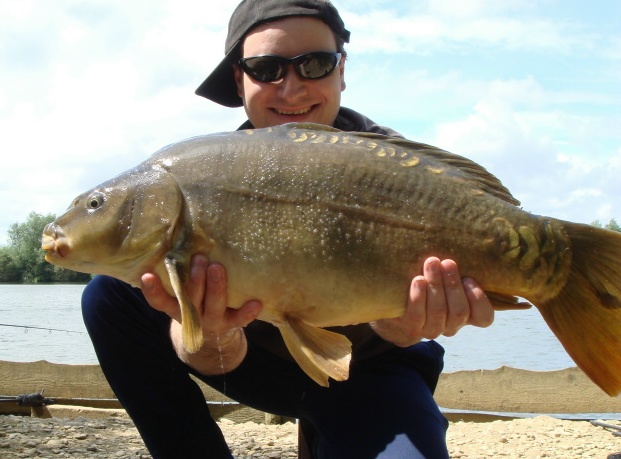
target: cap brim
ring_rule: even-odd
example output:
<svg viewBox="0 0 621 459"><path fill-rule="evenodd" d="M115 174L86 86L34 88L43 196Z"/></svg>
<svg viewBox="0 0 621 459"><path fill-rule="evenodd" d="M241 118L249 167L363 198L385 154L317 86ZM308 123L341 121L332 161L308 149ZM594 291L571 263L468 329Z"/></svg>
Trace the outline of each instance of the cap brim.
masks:
<svg viewBox="0 0 621 459"><path fill-rule="evenodd" d="M231 56L236 50L232 50L221 62L196 90L195 94L201 96L227 107L239 107L243 106L243 102L238 93L234 72L231 62Z"/></svg>

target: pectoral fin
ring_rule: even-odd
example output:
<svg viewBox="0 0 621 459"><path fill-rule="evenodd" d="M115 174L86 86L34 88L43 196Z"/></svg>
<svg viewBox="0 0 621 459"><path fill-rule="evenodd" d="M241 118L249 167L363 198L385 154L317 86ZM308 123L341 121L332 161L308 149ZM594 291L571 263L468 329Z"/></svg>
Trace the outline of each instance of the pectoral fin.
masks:
<svg viewBox="0 0 621 459"><path fill-rule="evenodd" d="M203 341L202 330L197 312L190 299L184 289L179 272L179 267L176 259L171 257L165 257L165 265L174 291L181 308L182 326L182 336L183 344L187 351L191 353L195 353L202 347Z"/></svg>
<svg viewBox="0 0 621 459"><path fill-rule="evenodd" d="M279 326L282 335L289 352L307 375L321 386L328 387L328 377L338 381L346 380L349 375L349 365L351 357L351 342L343 335L309 325L299 320L292 319Z"/></svg>

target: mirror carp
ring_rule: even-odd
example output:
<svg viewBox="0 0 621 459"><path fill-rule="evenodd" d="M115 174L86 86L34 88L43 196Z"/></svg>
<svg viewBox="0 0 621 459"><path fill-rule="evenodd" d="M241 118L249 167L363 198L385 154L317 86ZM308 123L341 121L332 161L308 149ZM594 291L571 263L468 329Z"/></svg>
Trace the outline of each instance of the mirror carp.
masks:
<svg viewBox="0 0 621 459"><path fill-rule="evenodd" d="M323 329L401 316L405 309L411 279L422 272L423 261L430 256L455 259L462 275L475 278L498 309L529 307L521 299L534 304L577 365L609 395L621 391L621 233L526 213L499 180L471 160L424 144L374 134L342 132L326 126L290 124L271 128L221 133L196 137L165 147L139 165L78 196L67 211L44 229L42 244L48 262L80 272L110 275L138 287L142 273L153 272L160 276L168 292L175 295L181 304L184 346L192 353L201 348L202 335L197 313L184 290L192 254L202 253L227 269L229 304L241 306L247 299L257 298L265 305L259 318L277 326L293 358L314 381L327 387L329 379L347 380L352 346L345 336Z"/></svg>

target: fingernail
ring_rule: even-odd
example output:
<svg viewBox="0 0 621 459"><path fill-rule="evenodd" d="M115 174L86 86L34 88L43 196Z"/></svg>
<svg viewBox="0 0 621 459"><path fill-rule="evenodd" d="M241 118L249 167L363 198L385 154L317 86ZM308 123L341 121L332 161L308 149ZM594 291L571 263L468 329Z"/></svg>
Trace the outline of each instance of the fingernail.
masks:
<svg viewBox="0 0 621 459"><path fill-rule="evenodd" d="M207 258L203 255L197 254L192 257L191 264L192 266L203 267L207 265Z"/></svg>
<svg viewBox="0 0 621 459"><path fill-rule="evenodd" d="M210 280L216 282L220 282L223 278L222 268L218 265L209 265L207 269L208 269L208 275Z"/></svg>
<svg viewBox="0 0 621 459"><path fill-rule="evenodd" d="M143 276L141 277L142 289L150 290L154 288L154 282L151 276Z"/></svg>
<svg viewBox="0 0 621 459"><path fill-rule="evenodd" d="M425 278L422 276L416 276L412 281L412 285L413 285L420 289L426 289L426 285L427 286Z"/></svg>
<svg viewBox="0 0 621 459"><path fill-rule="evenodd" d="M262 306L261 302L257 301L251 301L247 304L248 312L247 310L248 314L250 320L254 320L259 313Z"/></svg>
<svg viewBox="0 0 621 459"><path fill-rule="evenodd" d="M433 273L438 273L440 270L440 263L436 260L432 260L434 261L429 262L428 266L428 270Z"/></svg>
<svg viewBox="0 0 621 459"><path fill-rule="evenodd" d="M465 288L471 290L477 287L477 285L475 281L471 278L467 277L463 279L462 282Z"/></svg>
<svg viewBox="0 0 621 459"><path fill-rule="evenodd" d="M190 270L190 275L192 279L199 279L202 274L207 264L207 260L202 256L194 256L191 263Z"/></svg>

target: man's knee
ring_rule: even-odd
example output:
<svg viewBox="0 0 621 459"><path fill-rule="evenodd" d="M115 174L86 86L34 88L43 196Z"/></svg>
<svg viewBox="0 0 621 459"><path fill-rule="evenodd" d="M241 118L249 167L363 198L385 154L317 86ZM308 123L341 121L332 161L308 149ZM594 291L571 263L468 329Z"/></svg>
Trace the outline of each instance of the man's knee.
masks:
<svg viewBox="0 0 621 459"><path fill-rule="evenodd" d="M86 286L82 295L81 305L83 318L87 326L102 317L119 314L116 308L121 307L135 296L134 289L121 281L112 277L99 275L94 277Z"/></svg>

